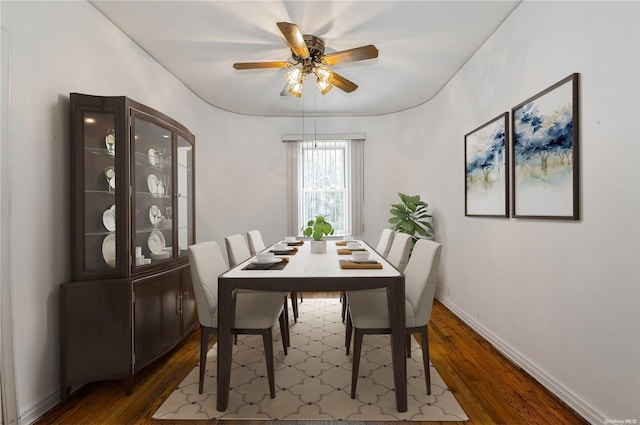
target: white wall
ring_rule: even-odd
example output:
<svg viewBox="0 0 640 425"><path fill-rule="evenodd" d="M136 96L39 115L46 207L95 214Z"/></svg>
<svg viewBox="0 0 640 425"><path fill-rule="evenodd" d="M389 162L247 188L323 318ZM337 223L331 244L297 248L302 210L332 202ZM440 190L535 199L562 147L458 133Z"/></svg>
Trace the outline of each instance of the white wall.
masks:
<svg viewBox="0 0 640 425"><path fill-rule="evenodd" d="M439 298L590 420L601 423L604 418L640 418L637 404L640 381L639 279L640 155L638 151L639 65L638 2L534 2L522 4L433 101L412 110L383 117L321 118L315 122L317 133L365 132L365 239L375 242L388 217L389 204L396 201L396 191L420 195L431 204L437 229L436 238L444 243ZM268 243L286 235L285 150L280 134L302 132L301 119L247 117L229 114L204 104L85 2L2 2L2 24L13 32L12 139L13 188L13 275L14 321L21 329L16 334L17 381L20 411L27 423L58 401L58 285L69 279L68 93L74 91L101 95L125 95L160 110L184 124L196 135L196 239L223 242L224 236L258 227ZM463 134L573 72L581 73L582 219L578 222L464 218Z"/></svg>
<svg viewBox="0 0 640 425"><path fill-rule="evenodd" d="M15 333L16 384L20 415L24 423L29 423L59 401L59 326L58 285L70 279L69 188L69 92L77 92L100 95L125 95L164 112L189 128L196 135L199 143L210 143L215 133L210 117L220 113L202 102L126 37L87 2L13 2L1 1L2 26L11 31L13 44L12 71L11 121L12 137L10 141L12 193L11 218L11 280Z"/></svg>
<svg viewBox="0 0 640 425"><path fill-rule="evenodd" d="M442 275L438 297L593 423L603 423L603 419L640 419L640 220L639 129L640 107L640 2L526 2L521 4L436 98L423 107L405 115L427 121L430 155L424 158L428 166L415 173L430 184L437 211L439 238L443 242ZM464 218L464 134L574 72L580 72L580 134L581 220L574 222L540 220Z"/></svg>

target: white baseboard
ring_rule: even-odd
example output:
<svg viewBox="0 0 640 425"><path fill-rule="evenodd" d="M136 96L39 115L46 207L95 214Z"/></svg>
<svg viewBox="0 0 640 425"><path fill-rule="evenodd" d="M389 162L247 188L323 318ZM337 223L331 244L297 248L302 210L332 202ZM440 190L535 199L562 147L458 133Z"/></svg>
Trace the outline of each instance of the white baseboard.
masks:
<svg viewBox="0 0 640 425"><path fill-rule="evenodd" d="M593 424L601 424L605 423L606 416L593 408L576 394L530 360L476 321L447 298L439 295L435 297L459 318L490 343L507 358L531 375L536 380L565 403L586 420Z"/></svg>
<svg viewBox="0 0 640 425"><path fill-rule="evenodd" d="M54 407L60 403L60 395L59 391L55 391L47 397L31 407L25 410L20 412L20 416L19 421L20 425L30 425L37 421L37 420Z"/></svg>

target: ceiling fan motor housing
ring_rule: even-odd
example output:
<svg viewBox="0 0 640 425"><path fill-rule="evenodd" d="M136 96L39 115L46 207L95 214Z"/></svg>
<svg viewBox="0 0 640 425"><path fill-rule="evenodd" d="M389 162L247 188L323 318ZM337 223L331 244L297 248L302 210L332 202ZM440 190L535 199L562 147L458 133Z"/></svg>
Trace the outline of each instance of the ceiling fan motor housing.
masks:
<svg viewBox="0 0 640 425"><path fill-rule="evenodd" d="M309 59L315 62L319 62L323 54L324 56L325 45L324 41L318 37L311 35L303 35L303 38L307 47L309 51ZM292 52L293 58L297 61L301 62L305 59L298 56Z"/></svg>

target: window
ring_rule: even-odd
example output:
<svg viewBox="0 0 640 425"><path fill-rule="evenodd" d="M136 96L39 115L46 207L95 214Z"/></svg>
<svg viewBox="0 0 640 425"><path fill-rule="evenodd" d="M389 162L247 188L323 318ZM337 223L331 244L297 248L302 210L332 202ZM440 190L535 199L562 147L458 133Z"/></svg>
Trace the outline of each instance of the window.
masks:
<svg viewBox="0 0 640 425"><path fill-rule="evenodd" d="M362 146L364 137L349 138L342 136L332 136L303 140L300 135L294 140L283 139L288 142L288 178L289 234L301 236L302 226L317 215L323 215L334 227L336 236L359 235L361 227L362 185Z"/></svg>

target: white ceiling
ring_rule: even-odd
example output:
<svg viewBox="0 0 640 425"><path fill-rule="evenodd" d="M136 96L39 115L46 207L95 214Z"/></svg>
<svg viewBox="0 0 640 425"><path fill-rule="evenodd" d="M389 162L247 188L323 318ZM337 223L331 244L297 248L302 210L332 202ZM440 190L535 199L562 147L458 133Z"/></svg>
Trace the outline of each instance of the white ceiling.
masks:
<svg viewBox="0 0 640 425"><path fill-rule="evenodd" d="M264 116L362 116L388 114L417 106L431 99L454 75L521 1L236 1L90 1L96 8L203 100L216 107L241 114ZM310 77L306 82L302 99L279 95L285 85L284 69L234 70L231 65L236 62L281 61L291 60L291 52L276 25L279 20L295 23L303 34L312 34L325 40L325 53L374 44L379 50L379 58L333 66L334 71L357 84L360 88L349 94L335 88L323 97Z"/></svg>

